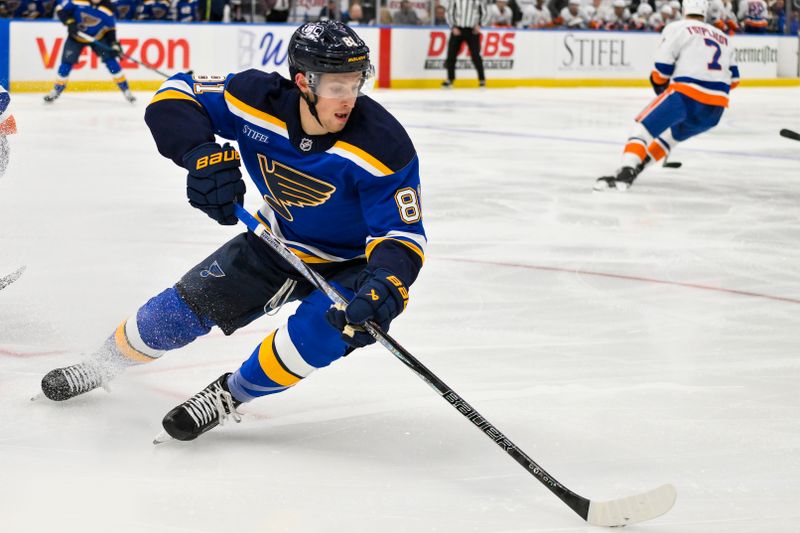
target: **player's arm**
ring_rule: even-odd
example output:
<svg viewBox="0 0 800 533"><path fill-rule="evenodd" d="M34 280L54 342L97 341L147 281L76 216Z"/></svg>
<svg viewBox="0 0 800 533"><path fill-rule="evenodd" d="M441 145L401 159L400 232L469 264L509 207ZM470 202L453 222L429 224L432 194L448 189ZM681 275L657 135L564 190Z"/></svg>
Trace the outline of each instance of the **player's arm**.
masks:
<svg viewBox="0 0 800 533"><path fill-rule="evenodd" d="M675 32L665 28L662 40L656 52L654 67L650 76L650 82L656 94L660 94L668 87L675 68L675 64L678 58L679 50L677 46Z"/></svg>
<svg viewBox="0 0 800 533"><path fill-rule="evenodd" d="M731 64L729 68L731 73L731 83L730 88L734 89L739 86L740 80L740 74L738 66L734 61L733 56L731 59Z"/></svg>
<svg viewBox="0 0 800 533"><path fill-rule="evenodd" d="M56 7L55 13L58 18L68 29L68 35L71 37L75 37L79 31L78 25L74 15L75 7L73 3L69 0L67 0Z"/></svg>
<svg viewBox="0 0 800 533"><path fill-rule="evenodd" d="M422 221L418 168L418 160L415 154L413 158L403 169L389 175L362 180L358 185L363 214L370 232L366 245L367 266L358 277L355 286L356 295L345 310L331 308L327 315L329 322L338 329L344 331L342 338L352 347L362 347L375 341L365 332L357 331L351 336L344 327L348 324L361 324L372 319L387 331L392 320L402 313L408 302L409 288L416 279L423 263L426 239Z"/></svg>
<svg viewBox="0 0 800 533"><path fill-rule="evenodd" d="M160 153L188 171L187 184L187 195L192 206L201 210L221 224L232 225L238 223L234 213L234 203L242 203L245 189L240 170L240 158L238 152L228 144L221 146L216 142L215 135L235 140L234 118L227 107L224 96L225 88L233 76L193 76L183 73L172 77L163 84L146 109L145 121L150 129Z"/></svg>

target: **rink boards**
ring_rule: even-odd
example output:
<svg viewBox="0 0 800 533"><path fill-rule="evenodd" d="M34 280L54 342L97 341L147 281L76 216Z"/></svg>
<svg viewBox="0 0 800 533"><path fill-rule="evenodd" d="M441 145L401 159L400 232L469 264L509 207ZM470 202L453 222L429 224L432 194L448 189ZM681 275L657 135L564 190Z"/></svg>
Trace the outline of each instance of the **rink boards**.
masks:
<svg viewBox="0 0 800 533"><path fill-rule="evenodd" d="M490 87L537 86L622 86L645 85L652 66L653 54L661 39L658 33L591 31L543 31L500 29L484 29L482 33L482 53ZM186 24L151 23L119 23L118 36L127 54L165 73L191 70L199 74L218 74L255 68L287 74L287 44L295 25L247 24ZM437 87L445 75L444 64L448 34L447 27L362 27L357 30L370 47L378 75L377 85L386 88L414 88ZM56 75L66 35L65 26L53 21L0 21L0 83L10 86L12 91L48 91ZM798 38L794 36L736 36L734 41L744 85L798 85ZM93 90L114 89L105 65L86 48L70 77L71 88ZM162 79L160 75L124 58L121 63L134 89L155 89ZM459 84L476 85L476 75L465 49L457 61Z"/></svg>

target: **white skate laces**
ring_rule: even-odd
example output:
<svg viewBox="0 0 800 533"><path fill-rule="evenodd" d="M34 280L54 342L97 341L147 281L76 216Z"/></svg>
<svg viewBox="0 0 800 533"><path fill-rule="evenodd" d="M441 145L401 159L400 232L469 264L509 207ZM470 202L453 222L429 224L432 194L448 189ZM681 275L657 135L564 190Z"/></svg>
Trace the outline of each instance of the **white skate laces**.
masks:
<svg viewBox="0 0 800 533"><path fill-rule="evenodd" d="M210 389L206 389L196 394L184 403L183 407L190 416L198 428L205 426L216 417L221 427L230 416L237 423L241 422L241 414L236 409L232 395L221 387L217 382Z"/></svg>

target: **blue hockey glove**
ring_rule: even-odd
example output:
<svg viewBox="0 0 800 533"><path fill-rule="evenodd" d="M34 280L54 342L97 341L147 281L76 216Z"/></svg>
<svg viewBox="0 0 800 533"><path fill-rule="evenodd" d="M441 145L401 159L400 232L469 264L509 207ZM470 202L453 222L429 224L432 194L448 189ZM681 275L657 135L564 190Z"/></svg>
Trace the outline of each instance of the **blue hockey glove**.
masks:
<svg viewBox="0 0 800 533"><path fill-rule="evenodd" d="M183 157L183 165L189 171L187 179L187 194L190 205L201 210L219 223L225 225L235 225L238 221L234 213L234 204L242 205L246 188L239 169L241 162L239 153L227 143L223 147L216 143L207 143L194 148Z"/></svg>
<svg viewBox="0 0 800 533"><path fill-rule="evenodd" d="M368 333L358 326L362 325L369 320L375 321L384 331L388 331L391 321L399 315L406 307L408 300L408 290L400 279L387 269L379 268L374 271L366 270L362 272L356 283L356 295L345 309L331 307L326 313L326 318L331 325L342 332L342 339L349 345L355 348L362 347L374 343L375 339Z"/></svg>

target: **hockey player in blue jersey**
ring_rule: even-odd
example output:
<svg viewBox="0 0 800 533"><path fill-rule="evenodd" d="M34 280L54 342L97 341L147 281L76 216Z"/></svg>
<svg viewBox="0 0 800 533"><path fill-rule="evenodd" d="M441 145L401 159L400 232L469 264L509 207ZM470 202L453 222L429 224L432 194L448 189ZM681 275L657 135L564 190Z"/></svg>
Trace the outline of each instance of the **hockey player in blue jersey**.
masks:
<svg viewBox="0 0 800 533"><path fill-rule="evenodd" d="M361 91L374 75L367 46L352 29L335 20L303 24L289 40L290 80L254 69L224 77L177 74L163 84L150 103L145 116L160 153L188 171L187 186L188 202L221 224L236 224L234 205L241 202L246 188L239 169L243 165L264 203L255 216L310 266L351 298L348 308L338 309L266 244L249 232L238 235L190 270L173 286L148 301L118 327L98 353L83 363L50 371L42 381L43 393L52 400L64 400L100 386L126 366L154 361L166 351L184 346L216 326L228 335L288 301L299 300L301 304L283 327L269 333L235 372L225 374L164 416L163 426L169 437L191 441L229 416L238 417L235 407L254 398L287 390L315 371L374 340L363 329L350 327L372 319L385 329L406 307L409 289L422 267L426 242L419 193L419 167L417 154L403 127L382 107ZM216 142L215 135L238 142L239 150Z"/></svg>
<svg viewBox="0 0 800 533"><path fill-rule="evenodd" d="M120 90L129 102L134 103L135 99L130 90L117 58L122 54L122 49L116 38L115 21L113 7L108 0L65 0L56 7L56 15L68 29L68 36L64 43L61 63L58 69L58 78L52 90L44 98L45 102L52 103L59 97L66 87L68 77L74 65L77 61L84 47L88 45L102 59Z"/></svg>

